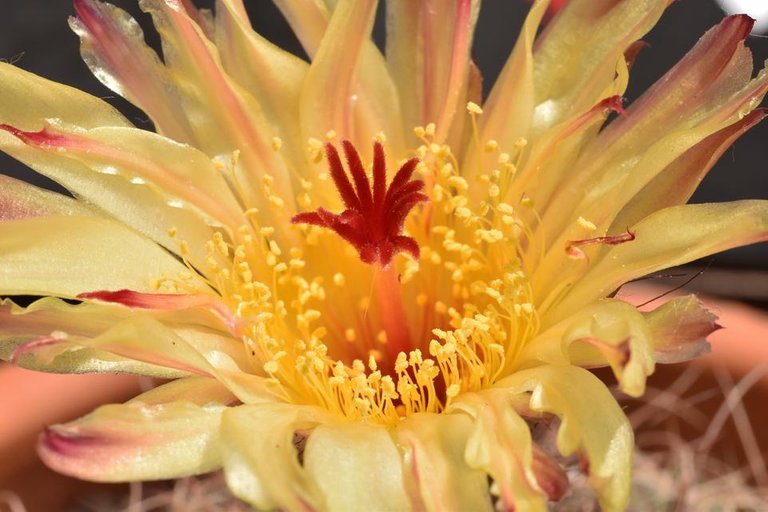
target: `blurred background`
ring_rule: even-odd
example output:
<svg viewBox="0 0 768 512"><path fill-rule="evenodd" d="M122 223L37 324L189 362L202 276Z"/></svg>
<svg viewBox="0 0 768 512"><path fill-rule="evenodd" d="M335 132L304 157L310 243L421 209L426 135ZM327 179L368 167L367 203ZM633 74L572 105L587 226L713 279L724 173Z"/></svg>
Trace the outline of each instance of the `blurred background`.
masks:
<svg viewBox="0 0 768 512"><path fill-rule="evenodd" d="M716 353L718 360L728 362L729 356L745 374L760 357L768 362L768 320L759 310L768 311L768 243L728 252L648 280L622 292L621 296L636 304L681 285L705 295L739 301L738 304L708 300L727 325L720 346L742 347L737 354ZM0 511L4 511L2 489L11 488L23 496L30 510L55 510L46 499L54 497L57 485L66 486L60 477L46 473L48 494L39 492L39 483L30 483L30 474L18 471L20 462L34 460L33 444L36 433L46 424L77 416L100 401L121 400L138 390L137 381L74 380L86 377L38 377L36 398L18 397L17 402L0 401L0 445ZM2 0L5 8L0 19L0 58L44 77L85 90L112 103L139 127L153 128L144 114L98 83L80 59L78 38L69 30L66 20L73 10L70 0ZM759 69L768 55L768 0L682 0L673 2L656 28L645 39L650 46L642 51L632 71L627 99L629 103L677 62L707 29L719 22L727 14L745 12L758 20L754 32L747 41ZM722 201L752 198L768 199L768 123L760 124L745 135L728 150L693 198L693 202ZM526 0L485 0L475 37L474 58L483 73L486 93L495 79L515 41L527 9ZM647 400L659 403L650 409L638 408L647 417L661 410L678 408L677 402L664 402L666 388L691 398L705 420L716 416L725 395L737 388L726 374L680 381L680 366L661 369L651 382ZM306 57L280 14L269 0L245 0L255 29L284 48ZM22 437L12 438L7 412L22 402L40 404L47 399L62 406L44 411L26 426L14 422L16 430L26 429ZM768 429L757 429L760 445L748 445L736 419L729 427L731 434L740 440L739 454L733 455L735 465L755 464L744 451L760 452L768 446ZM757 426L768 420L765 402L768 391L768 378L765 372L754 378L763 383L763 394L739 398ZM56 185L0 153L0 172L60 191ZM29 376L7 366L0 366L0 400L5 398ZM160 46L147 16L138 9L136 0L110 0L113 4L126 9L143 24L149 44ZM69 408L57 391L88 395L90 389L91 400ZM755 482L768 483L768 475L758 467L752 472ZM383 15L374 29L378 43L384 41ZM210 8L214 0L195 0L196 5ZM17 438L7 451L3 454L3 442ZM104 391L95 397L93 389ZM758 309L744 308L745 303Z"/></svg>

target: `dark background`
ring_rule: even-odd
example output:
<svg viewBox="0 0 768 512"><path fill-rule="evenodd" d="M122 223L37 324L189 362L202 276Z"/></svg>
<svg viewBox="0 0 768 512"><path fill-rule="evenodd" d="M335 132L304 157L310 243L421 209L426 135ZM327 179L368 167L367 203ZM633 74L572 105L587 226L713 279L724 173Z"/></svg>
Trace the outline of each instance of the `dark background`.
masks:
<svg viewBox="0 0 768 512"><path fill-rule="evenodd" d="M69 30L66 20L72 13L71 1L65 0L28 0L13 2L2 0L8 6L0 19L0 57L23 68L51 79L71 85L106 98L130 117L138 126L151 128L144 115L101 85L90 73L79 57L77 37ZM720 21L725 14L713 0L682 0L673 3L660 23L646 38L651 46L642 52L634 68L627 97L629 102L673 65L707 29ZM749 198L768 198L768 123L763 123L742 137L724 156L702 185L692 202L721 201ZM512 46L528 5L522 0L485 0L476 34L474 57L484 74L486 89L492 84ZM295 53L304 55L297 41L275 7L267 0L246 0L254 26L262 34ZM706 261L714 267L768 270L768 243L727 252ZM39 183L47 182L5 155L0 155L0 172ZM144 25L149 43L157 47L157 38L150 28L148 17L139 11L136 0L112 0L115 4L131 12ZM751 36L748 40L758 67L768 56L768 38ZM379 42L383 39L383 16L380 16L374 33ZM198 1L199 6L210 7L213 1ZM762 291L768 297L768 286Z"/></svg>

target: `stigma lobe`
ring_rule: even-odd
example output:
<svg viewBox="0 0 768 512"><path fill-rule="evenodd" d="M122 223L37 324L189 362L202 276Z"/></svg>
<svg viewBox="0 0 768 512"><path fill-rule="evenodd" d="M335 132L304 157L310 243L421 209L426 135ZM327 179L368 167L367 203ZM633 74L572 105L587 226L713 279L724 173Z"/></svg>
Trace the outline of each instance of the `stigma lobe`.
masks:
<svg viewBox="0 0 768 512"><path fill-rule="evenodd" d="M341 142L352 181L345 171L339 153L333 144L327 142L325 149L331 176L346 209L337 215L321 207L314 211L301 213L292 218L293 224L309 224L331 229L356 248L362 261L369 264L377 264L387 269L396 253L405 252L415 259L419 258L419 246L413 238L402 235L404 223L409 212L419 203L429 200L421 191L425 185L421 180L410 180L420 160L413 158L404 163L386 187L386 166L383 146L377 140L374 144L373 173L373 185L369 181L359 154L350 141L346 140Z"/></svg>

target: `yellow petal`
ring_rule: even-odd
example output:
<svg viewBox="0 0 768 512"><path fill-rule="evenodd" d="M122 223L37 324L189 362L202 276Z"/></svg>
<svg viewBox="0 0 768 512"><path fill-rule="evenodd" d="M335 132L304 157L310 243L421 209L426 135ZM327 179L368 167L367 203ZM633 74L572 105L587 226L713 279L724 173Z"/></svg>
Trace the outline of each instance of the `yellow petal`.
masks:
<svg viewBox="0 0 768 512"><path fill-rule="evenodd" d="M221 466L218 432L223 406L214 405L203 407L187 402L176 402L159 405L144 405L138 398L128 404L103 406L92 413L71 423L49 427L39 438L38 453L46 465L61 473L92 481L119 482L178 478L211 471Z"/></svg>
<svg viewBox="0 0 768 512"><path fill-rule="evenodd" d="M735 247L768 240L768 201L747 200L718 204L694 204L667 208L650 215L631 228L635 235L635 240L615 246L606 251L601 259L590 267L589 271L579 280L557 306L545 316L550 324L579 309L581 305L609 295L624 283L662 269L680 265L711 254Z"/></svg>
<svg viewBox="0 0 768 512"><path fill-rule="evenodd" d="M0 304L0 322L3 326L3 333L0 337L0 359L13 362L21 367L54 373L129 373L164 378L175 378L185 376L187 372L154 365L116 355L110 352L77 344L78 340L95 337L126 318L128 311L114 306L85 304L75 306L55 298L48 297L39 300L26 308L20 308L7 299Z"/></svg>
<svg viewBox="0 0 768 512"><path fill-rule="evenodd" d="M225 225L237 226L244 222L240 207L221 173L207 156L195 149L147 131L132 128L106 127L93 129L82 132L73 127L55 126L44 126L40 131L28 132L9 127L4 129L32 148L48 152L56 159L74 159L98 173L118 175L135 184L147 184L166 199L171 205L193 207L204 213L207 218L214 219Z"/></svg>
<svg viewBox="0 0 768 512"><path fill-rule="evenodd" d="M319 408L286 404L266 404L253 406L243 406L226 410L221 421L222 462L228 487L235 495L257 508L264 510L280 509L292 511L323 510L324 500L317 486L300 464L298 444L303 443L303 436L318 424L328 420L327 412Z"/></svg>
<svg viewBox="0 0 768 512"><path fill-rule="evenodd" d="M0 62L0 96L4 100L0 105L0 122L10 124L24 130L38 130L42 120L53 118L69 124L90 128L101 126L132 126L117 110L102 100L74 88L43 79L9 64Z"/></svg>
<svg viewBox="0 0 768 512"><path fill-rule="evenodd" d="M469 466L465 457L465 447L473 426L471 420L465 414L436 414L424 413L407 416L397 427L396 434L398 442L403 448L404 479L412 509L433 512L449 510L474 510L478 511L491 510L491 497L488 490L487 476L485 472Z"/></svg>
<svg viewBox="0 0 768 512"><path fill-rule="evenodd" d="M0 221L50 215L94 215L95 209L62 194L48 191L4 175L0 175Z"/></svg>
<svg viewBox="0 0 768 512"><path fill-rule="evenodd" d="M362 503L368 503L380 511L401 511L409 509L404 483L401 456L387 428L358 422L344 422L339 424L320 425L312 431L306 443L304 454L304 469L320 489L324 497L325 509L336 511L358 511Z"/></svg>
<svg viewBox="0 0 768 512"><path fill-rule="evenodd" d="M633 446L633 434L631 426L617 403L603 383L588 371L574 366L543 366L521 371L498 382L494 387L507 390L512 396L531 391L529 406L534 411L555 414L562 420L557 437L557 448L564 457L578 452L586 461L590 486L596 491L602 510L608 512L625 510L629 496Z"/></svg>
<svg viewBox="0 0 768 512"><path fill-rule="evenodd" d="M73 216L49 216L0 222L0 294L51 295L72 298L86 291L129 289L140 291L154 291L154 281L162 277L177 278L187 269L161 248L149 240L113 221L93 217Z"/></svg>
<svg viewBox="0 0 768 512"><path fill-rule="evenodd" d="M214 403L228 405L237 403L236 397L225 387L219 382L214 379L203 377L188 377L174 380L158 386L132 399L128 403L138 403L151 406L187 401L201 407Z"/></svg>

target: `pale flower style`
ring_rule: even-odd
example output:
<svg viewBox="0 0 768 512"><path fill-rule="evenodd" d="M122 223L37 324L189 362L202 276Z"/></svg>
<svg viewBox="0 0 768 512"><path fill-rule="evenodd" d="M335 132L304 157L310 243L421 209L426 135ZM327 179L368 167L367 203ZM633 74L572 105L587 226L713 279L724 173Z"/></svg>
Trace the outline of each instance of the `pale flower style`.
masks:
<svg viewBox="0 0 768 512"><path fill-rule="evenodd" d="M647 314L612 296L630 280L725 249L768 239L768 201L683 205L727 146L766 115L757 107L768 87L763 70L753 79L751 54L742 44L753 22L745 16L730 17L708 32L682 61L625 111L620 102L639 40L656 22L671 0L572 0L533 42L549 2L535 2L502 73L485 101L469 53L479 0L387 0L387 52L381 53L370 40L376 0L275 0L311 58L310 64L274 46L251 30L242 0L217 0L215 14L196 10L189 0L140 0L162 36L163 60L145 45L138 24L121 10L98 0L76 0L71 26L81 39L84 59L102 82L146 111L158 133L140 130L100 99L0 63L1 149L72 191L73 200L3 176L0 197L0 294L44 296L25 309L6 299L0 308L0 355L21 366L55 372L129 372L174 379L122 405L107 405L74 422L49 427L40 438L39 454L54 470L100 481L150 480L223 470L232 492L258 509L355 510L366 504L391 510L543 510L569 487L562 462L537 444L530 426L560 418L557 448L562 456L576 455L604 511L621 510L627 505L634 433L608 388L585 368L610 366L624 392L638 397L656 364L690 359L707 348L705 336L718 326L693 296L675 299Z"/></svg>

